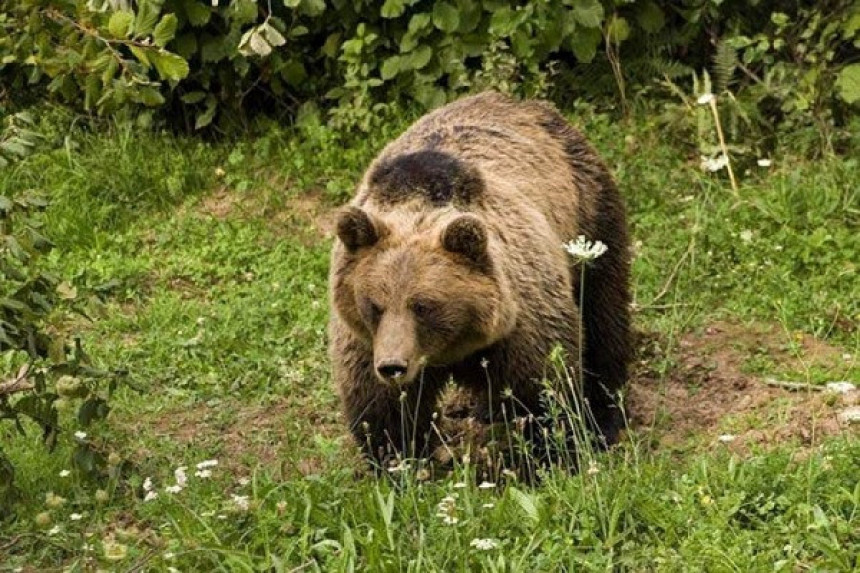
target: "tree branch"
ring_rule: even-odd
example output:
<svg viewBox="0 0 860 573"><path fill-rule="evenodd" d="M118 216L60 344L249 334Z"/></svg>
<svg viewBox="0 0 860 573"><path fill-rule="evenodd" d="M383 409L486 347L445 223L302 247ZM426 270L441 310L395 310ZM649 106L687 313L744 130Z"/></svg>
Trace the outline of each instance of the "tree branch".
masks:
<svg viewBox="0 0 860 573"><path fill-rule="evenodd" d="M4 382L0 382L0 397L8 396L15 393L33 389L34 385L26 379L31 365L25 364L20 369L16 377Z"/></svg>

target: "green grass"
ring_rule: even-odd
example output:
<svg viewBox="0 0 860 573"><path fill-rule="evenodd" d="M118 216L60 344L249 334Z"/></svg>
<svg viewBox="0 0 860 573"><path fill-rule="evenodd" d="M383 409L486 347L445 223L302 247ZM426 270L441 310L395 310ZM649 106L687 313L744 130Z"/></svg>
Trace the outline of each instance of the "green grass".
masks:
<svg viewBox="0 0 860 573"><path fill-rule="evenodd" d="M108 482L96 484L58 474L67 467L77 427L70 418L56 453L48 455L35 432L19 438L8 424L0 425L3 448L16 466L22 501L0 531L0 569L92 568L166 570L453 570L526 571L621 569L681 571L852 570L860 553L860 443L851 431L801 444L789 442L735 452L701 431L700 446L680 452L653 446L652 433L672 429L640 427L620 446L595 458L593 469L574 476L551 474L536 488L499 478L496 488L477 489L472 466L459 464L453 475L423 482L411 470L376 478L364 474L340 422L325 357L329 239L319 229L328 211L346 199L367 161L406 123L346 144L324 129L297 134L271 127L255 140L213 143L116 127L93 134L74 131L65 147L37 154L0 175L0 193L13 194L37 187L53 197L47 223L60 247L49 261L54 270L94 296L86 305L93 322L77 317L64 327L80 329L87 349L99 364L128 369L136 391L124 387L116 394L108 424L87 429L89 438L125 460ZM833 158L810 162L786 154L769 170L756 168L744 175L738 199L724 180L699 172L695 152L667 142L646 119L622 125L585 110L578 121L616 172L630 209L638 251L634 269L638 329L650 334L656 350L643 356L644 366L666 379L684 377L682 339L697 337L712 324L733 324L759 334L735 342L746 374L799 382L860 381L860 286L856 257L860 249L860 166L855 159ZM188 486L177 495L165 492L179 466L187 466ZM197 462L218 458L210 478L195 477ZM454 496L450 525L436 514L444 497ZM143 481L152 478L159 498L144 503ZM47 491L67 499L62 507L45 508ZM484 551L471 546L474 539L491 539L498 547ZM813 356L801 334L828 349ZM52 523L39 527L33 520L47 510ZM249 509L239 509L233 496L247 496ZM108 491L108 501L96 500L97 489ZM111 562L111 550L125 556Z"/></svg>

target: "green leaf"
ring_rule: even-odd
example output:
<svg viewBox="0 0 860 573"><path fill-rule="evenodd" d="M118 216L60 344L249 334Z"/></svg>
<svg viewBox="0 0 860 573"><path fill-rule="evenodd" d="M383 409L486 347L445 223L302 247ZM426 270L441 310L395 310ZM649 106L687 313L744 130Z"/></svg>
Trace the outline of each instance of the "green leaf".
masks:
<svg viewBox="0 0 860 573"><path fill-rule="evenodd" d="M405 4L404 0L385 0L381 9L381 16L384 18L395 18L401 16L405 11Z"/></svg>
<svg viewBox="0 0 860 573"><path fill-rule="evenodd" d="M630 36L630 26L625 18L613 15L607 26L607 35L610 41L617 45L625 41Z"/></svg>
<svg viewBox="0 0 860 573"><path fill-rule="evenodd" d="M578 23L587 28L599 28L604 16L604 12L603 7L598 0L575 0L573 7L573 13L575 18Z"/></svg>
<svg viewBox="0 0 860 573"><path fill-rule="evenodd" d="M654 34L663 28L665 24L665 16L661 8L653 0L642 4L637 17L640 27L648 33Z"/></svg>
<svg viewBox="0 0 860 573"><path fill-rule="evenodd" d="M433 109L442 106L446 101L446 96L444 90L431 84L419 86L414 87L414 98L427 109Z"/></svg>
<svg viewBox="0 0 860 573"><path fill-rule="evenodd" d="M299 59L295 59L288 62L281 71L281 75L288 84L294 87L299 87L306 81L308 76L307 71L303 63Z"/></svg>
<svg viewBox="0 0 860 573"><path fill-rule="evenodd" d="M306 15L312 17L318 17L325 11L326 5L324 0L302 0L301 5L301 12Z"/></svg>
<svg viewBox="0 0 860 573"><path fill-rule="evenodd" d="M514 487L510 487L508 492L521 508L528 519L534 523L538 523L540 519L538 503L538 497L534 494L528 494Z"/></svg>
<svg viewBox="0 0 860 573"><path fill-rule="evenodd" d="M181 34L175 39L172 48L173 52L188 60L197 52L198 45L196 36L193 32Z"/></svg>
<svg viewBox="0 0 860 573"><path fill-rule="evenodd" d="M506 6L494 12L491 18L489 28L490 33L499 37L509 37L518 24L517 16L513 9Z"/></svg>
<svg viewBox="0 0 860 573"><path fill-rule="evenodd" d="M151 86L142 86L138 88L135 99L147 106L152 107L156 107L163 104L165 100L158 90Z"/></svg>
<svg viewBox="0 0 860 573"><path fill-rule="evenodd" d="M210 19L212 11L208 3L200 0L183 0L183 7L190 23L194 27L200 27L206 25Z"/></svg>
<svg viewBox="0 0 860 573"><path fill-rule="evenodd" d="M182 95L180 98L183 103L190 104L195 104L201 102L206 97L206 93L202 91L193 91Z"/></svg>
<svg viewBox="0 0 860 573"><path fill-rule="evenodd" d="M580 63L590 63L593 59L602 40L601 31L597 28L588 28L584 29L577 29L570 38L570 48Z"/></svg>
<svg viewBox="0 0 860 573"><path fill-rule="evenodd" d="M396 55L386 59L381 66L380 73L383 80L389 80L395 77L399 73L400 69L401 57Z"/></svg>
<svg viewBox="0 0 860 573"><path fill-rule="evenodd" d="M432 56L432 49L426 45L421 45L407 55L402 56L401 65L401 70L418 70L426 66L429 62Z"/></svg>
<svg viewBox="0 0 860 573"><path fill-rule="evenodd" d="M153 0L140 0L136 19L134 25L134 32L136 36L147 36L152 32L158 20L160 6Z"/></svg>
<svg viewBox="0 0 860 573"><path fill-rule="evenodd" d="M132 53L137 59L146 69L150 68L152 64L148 56L149 50L144 49L133 45L128 46Z"/></svg>
<svg viewBox="0 0 860 573"><path fill-rule="evenodd" d="M860 99L860 64L851 64L842 69L838 75L835 84L840 96L846 103L851 104L857 103Z"/></svg>
<svg viewBox="0 0 860 573"><path fill-rule="evenodd" d="M168 14L163 17L155 28L153 34L153 39L155 44L160 47L164 47L174 38L177 27L178 21L175 14Z"/></svg>
<svg viewBox="0 0 860 573"><path fill-rule="evenodd" d="M117 11L112 14L108 23L108 30L113 37L116 38L122 39L126 38L131 30L131 26L134 20L134 13L127 11Z"/></svg>
<svg viewBox="0 0 860 573"><path fill-rule="evenodd" d="M217 99L211 94L206 97L206 107L204 111L196 117L195 124L195 129L201 129L209 125L213 119L217 109Z"/></svg>
<svg viewBox="0 0 860 573"><path fill-rule="evenodd" d="M432 20L435 27L444 32L449 33L456 31L460 24L459 13L458 9L450 3L442 1L443 2L436 2L433 8L432 16Z"/></svg>
<svg viewBox="0 0 860 573"><path fill-rule="evenodd" d="M162 50L160 51L151 51L148 55L150 60L153 64L158 72L159 76L163 79L176 81L186 78L189 72L189 67L188 62L178 55Z"/></svg>

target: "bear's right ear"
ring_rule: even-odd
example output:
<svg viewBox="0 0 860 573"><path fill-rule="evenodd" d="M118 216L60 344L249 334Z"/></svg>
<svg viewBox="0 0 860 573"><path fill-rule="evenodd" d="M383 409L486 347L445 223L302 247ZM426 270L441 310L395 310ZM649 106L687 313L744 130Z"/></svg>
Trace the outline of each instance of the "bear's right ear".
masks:
<svg viewBox="0 0 860 573"><path fill-rule="evenodd" d="M374 223L369 214L358 207L354 206L350 206L342 210L338 218L336 229L337 235L350 253L354 252L362 247L372 246L380 239L380 231Z"/></svg>

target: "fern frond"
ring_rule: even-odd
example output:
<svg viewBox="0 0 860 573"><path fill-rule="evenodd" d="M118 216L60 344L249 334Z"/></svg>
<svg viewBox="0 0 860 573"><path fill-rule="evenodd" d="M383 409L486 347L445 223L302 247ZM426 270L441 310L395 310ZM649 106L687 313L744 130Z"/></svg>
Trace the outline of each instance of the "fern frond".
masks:
<svg viewBox="0 0 860 573"><path fill-rule="evenodd" d="M727 89L737 67L738 62L736 50L724 40L720 40L712 61L713 66L714 86L716 93L721 93Z"/></svg>

